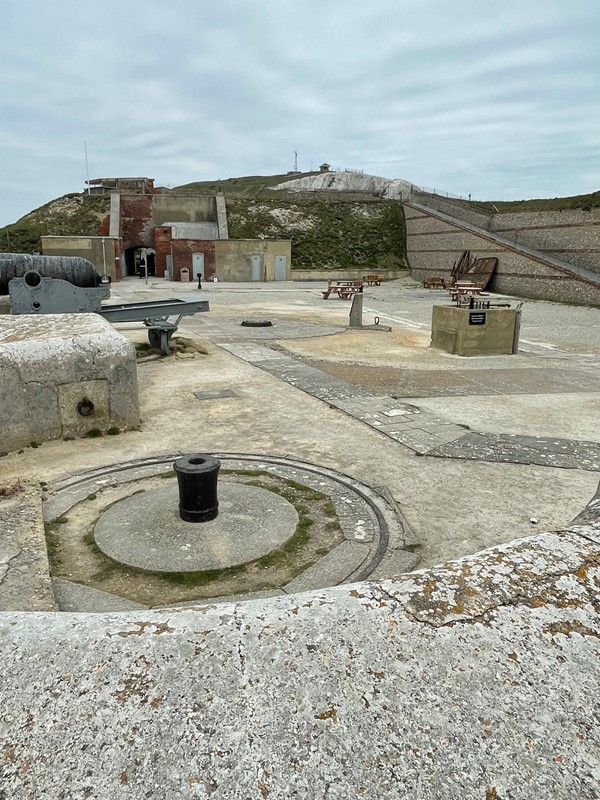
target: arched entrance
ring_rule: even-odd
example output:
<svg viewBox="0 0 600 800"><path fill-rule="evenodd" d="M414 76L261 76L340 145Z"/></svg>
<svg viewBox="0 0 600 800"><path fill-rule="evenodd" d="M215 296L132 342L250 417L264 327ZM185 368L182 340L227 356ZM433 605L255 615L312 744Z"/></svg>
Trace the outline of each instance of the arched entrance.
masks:
<svg viewBox="0 0 600 800"><path fill-rule="evenodd" d="M147 268L147 275L155 275L155 250L152 248L136 246L125 249L124 258L124 277L130 277L134 276L145 277Z"/></svg>

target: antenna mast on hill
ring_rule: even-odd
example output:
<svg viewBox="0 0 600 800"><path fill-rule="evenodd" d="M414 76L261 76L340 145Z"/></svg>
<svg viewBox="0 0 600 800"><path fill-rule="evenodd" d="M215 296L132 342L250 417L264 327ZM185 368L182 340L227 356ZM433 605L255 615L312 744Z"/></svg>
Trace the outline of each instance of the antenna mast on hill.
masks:
<svg viewBox="0 0 600 800"><path fill-rule="evenodd" d="M294 152L294 171L297 172L298 172L298 157L297 159L298 154L296 150Z"/></svg>
<svg viewBox="0 0 600 800"><path fill-rule="evenodd" d="M84 150L85 156L87 183L87 192L89 196L91 193L89 181L89 169L88 164L87 145L85 139L84 142Z"/></svg>

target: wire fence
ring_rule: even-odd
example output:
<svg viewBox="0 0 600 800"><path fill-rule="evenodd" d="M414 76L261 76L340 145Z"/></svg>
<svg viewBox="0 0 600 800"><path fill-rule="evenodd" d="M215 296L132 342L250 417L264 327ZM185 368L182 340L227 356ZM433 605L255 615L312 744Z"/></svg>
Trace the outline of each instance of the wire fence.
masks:
<svg viewBox="0 0 600 800"><path fill-rule="evenodd" d="M462 200L467 201L471 201L471 196L464 196L452 193L439 190L440 189L426 187L416 186L415 184L415 188L423 192L430 194L437 195L444 198Z"/></svg>

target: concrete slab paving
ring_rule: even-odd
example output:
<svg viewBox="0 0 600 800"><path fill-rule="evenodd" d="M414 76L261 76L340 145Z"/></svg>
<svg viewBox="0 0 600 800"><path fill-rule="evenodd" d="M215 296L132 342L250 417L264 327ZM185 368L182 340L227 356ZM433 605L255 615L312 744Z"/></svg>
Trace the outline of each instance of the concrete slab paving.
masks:
<svg viewBox="0 0 600 800"><path fill-rule="evenodd" d="M61 579L53 579L52 584L58 610L62 612L93 613L106 613L147 608L141 604L121 597L70 581Z"/></svg>

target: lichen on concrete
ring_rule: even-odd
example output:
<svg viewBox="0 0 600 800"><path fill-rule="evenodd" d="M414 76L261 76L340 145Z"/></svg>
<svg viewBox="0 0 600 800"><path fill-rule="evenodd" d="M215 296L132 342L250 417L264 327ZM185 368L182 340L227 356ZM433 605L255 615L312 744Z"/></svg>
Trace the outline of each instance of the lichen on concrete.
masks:
<svg viewBox="0 0 600 800"><path fill-rule="evenodd" d="M600 627L597 599L600 575L597 536L600 524L596 499L572 529L522 539L442 566L387 581L348 585L306 593L239 603L211 604L191 609L102 614L5 614L0 617L0 655L4 666L0 731L4 792L10 798L117 797L329 798L386 797L536 800L598 797L600 782L598 694Z"/></svg>

